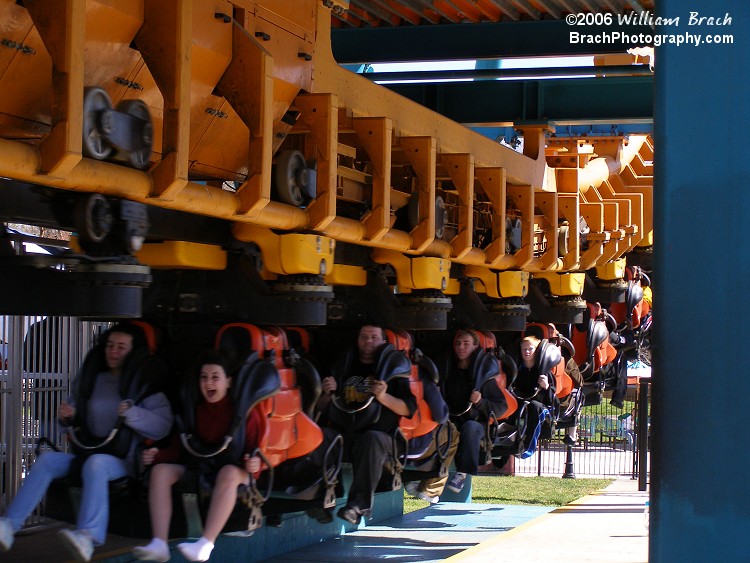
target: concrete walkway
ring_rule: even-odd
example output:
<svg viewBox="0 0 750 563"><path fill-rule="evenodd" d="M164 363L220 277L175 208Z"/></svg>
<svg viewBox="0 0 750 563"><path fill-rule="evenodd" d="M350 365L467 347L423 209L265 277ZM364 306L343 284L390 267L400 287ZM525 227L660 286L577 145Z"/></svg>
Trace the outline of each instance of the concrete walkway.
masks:
<svg viewBox="0 0 750 563"><path fill-rule="evenodd" d="M648 531L644 525L643 510L649 494L638 491L638 481L621 476L604 490L557 509L536 506L441 503L374 525L267 560L282 563L297 562L334 562L377 561L387 558L392 561L447 561L487 562L519 561L525 563L643 563L648 560ZM56 537L57 530L67 524L56 523L46 526L28 529L18 535L12 552L0 554L0 563L55 563L70 562L70 558ZM112 563L132 562L131 548L146 541L110 535L105 546L96 549L94 561ZM235 563L237 558L220 557L217 552L216 563ZM183 558L174 549L172 561L181 562ZM282 535L291 531L280 527Z"/></svg>
<svg viewBox="0 0 750 563"><path fill-rule="evenodd" d="M638 481L626 477L619 478L601 492L589 495L521 525L451 557L448 561L494 562L508 560L502 554L517 554L513 559L527 563L643 563L648 561L648 530L645 525L644 508L649 494L638 490Z"/></svg>

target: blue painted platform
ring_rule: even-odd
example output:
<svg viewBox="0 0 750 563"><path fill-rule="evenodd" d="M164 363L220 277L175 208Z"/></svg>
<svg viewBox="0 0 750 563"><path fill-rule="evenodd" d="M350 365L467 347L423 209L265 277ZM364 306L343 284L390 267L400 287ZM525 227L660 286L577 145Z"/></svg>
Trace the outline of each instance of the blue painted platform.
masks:
<svg viewBox="0 0 750 563"><path fill-rule="evenodd" d="M441 503L400 516L394 517L374 525L369 525L356 531L265 560L265 563L276 563L300 561L311 563L335 563L339 562L388 560L394 562L418 562L441 561L553 510L553 507L456 503Z"/></svg>

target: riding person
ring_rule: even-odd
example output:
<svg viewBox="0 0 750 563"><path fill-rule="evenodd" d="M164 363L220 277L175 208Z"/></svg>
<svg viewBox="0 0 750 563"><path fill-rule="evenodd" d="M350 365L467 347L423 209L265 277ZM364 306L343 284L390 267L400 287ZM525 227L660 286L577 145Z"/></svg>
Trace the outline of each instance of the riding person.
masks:
<svg viewBox="0 0 750 563"><path fill-rule="evenodd" d="M394 466L393 451L393 435L399 425L400 417L411 417L417 409L416 400L411 392L408 377L412 367L409 359L387 342L383 327L369 322L360 328L355 349L351 350L335 365L331 375L324 378L322 382L323 395L321 406L328 409L328 420L344 433L345 444L353 463L353 480L349 490L346 505L338 511L337 516L355 525L361 521L361 517L369 515L372 505L373 497L386 465ZM347 412L349 406L358 404L372 400L367 408L355 413Z"/></svg>
<svg viewBox="0 0 750 563"><path fill-rule="evenodd" d="M211 495L211 501L202 536L195 542L178 543L178 549L188 561L208 561L217 538L235 507L238 486L249 484L250 474L258 473L261 468L260 456L250 454L258 445L262 423L260 411L254 408L250 412L245 425L243 456L235 460L222 457L215 465L216 482ZM143 451L144 465L152 465L149 489L149 505L153 534L151 543L132 549L137 559L167 562L170 558L170 552L167 542L172 512L172 486L180 480L185 473L188 465L196 461L180 446L178 434L174 433L170 445L162 449L154 447ZM205 444L220 444L230 432L235 409L229 390L232 384L227 356L221 352L213 351L203 356L197 385L202 399L195 406L195 431L198 439Z"/></svg>
<svg viewBox="0 0 750 563"><path fill-rule="evenodd" d="M112 442L95 449L79 449L78 453L51 451L45 452L38 457L0 522L0 549L7 552L13 544L14 536L42 499L52 480L68 476L75 467L80 466L82 481L82 496L75 530L61 529L58 536L77 561L90 561L95 545L105 544L109 517L109 482L123 477L136 475L137 446L146 439L159 440L167 435L174 422L168 398L155 388L149 390L148 381L137 397L128 396L128 390L137 374L136 358L147 346L141 327L129 324L118 324L105 333L102 340L105 344L97 346L88 357L78 376L74 393L58 407L58 421L64 427L80 426L86 434L100 439L109 435L119 420L123 423Z"/></svg>
<svg viewBox="0 0 750 563"><path fill-rule="evenodd" d="M463 489L467 474L476 475L478 471L481 443L486 434L486 430L492 416L500 418L507 409L507 402L494 378L500 371L499 362L480 348L479 338L473 330L459 330L454 339L453 351L446 363L441 384L441 390L451 411L451 420L456 426L460 433L458 448L455 458L456 471L446 487L457 494Z"/></svg>

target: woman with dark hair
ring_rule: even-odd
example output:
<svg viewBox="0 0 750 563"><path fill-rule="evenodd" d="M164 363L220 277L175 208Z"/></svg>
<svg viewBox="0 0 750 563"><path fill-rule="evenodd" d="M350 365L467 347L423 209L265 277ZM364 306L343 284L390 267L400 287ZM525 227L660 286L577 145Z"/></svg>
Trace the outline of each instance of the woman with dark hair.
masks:
<svg viewBox="0 0 750 563"><path fill-rule="evenodd" d="M216 474L215 485L212 492L210 505L202 536L195 542L178 544L178 549L188 561L208 561L215 542L235 507L238 486L249 484L251 474L257 474L261 469L261 459L258 455L250 456L259 443L262 424L262 415L258 409L252 408L245 424L243 455L237 460L225 455L214 462L212 469ZM171 558L167 542L172 512L172 486L181 479L192 460L190 454L181 447L178 435L174 434L170 445L164 449L150 448L143 452L144 465L153 465L150 478L149 493L149 505L153 534L151 543L133 549L134 556L140 560L167 561ZM195 405L195 430L198 438L203 444L212 445L221 444L225 437L230 434L235 408L230 391L232 379L227 355L220 351L210 351L202 357L197 385L200 392L200 399Z"/></svg>
<svg viewBox="0 0 750 563"><path fill-rule="evenodd" d="M58 408L58 420L63 427L80 429L81 434L72 433L75 453L48 451L38 457L0 522L0 550L7 551L13 544L14 536L42 499L53 479L65 477L80 466L83 487L76 530L63 529L59 532L60 538L77 561L90 561L95 545L102 545L106 538L109 516L109 481L136 474L136 447L145 439L159 440L167 435L174 421L168 398L158 390L158 373L152 371L147 378L140 370L144 356L145 339L140 328L129 324L118 324L106 332L97 346L89 353L76 379L74 391L67 401L63 401ZM93 440L100 445L90 445Z"/></svg>

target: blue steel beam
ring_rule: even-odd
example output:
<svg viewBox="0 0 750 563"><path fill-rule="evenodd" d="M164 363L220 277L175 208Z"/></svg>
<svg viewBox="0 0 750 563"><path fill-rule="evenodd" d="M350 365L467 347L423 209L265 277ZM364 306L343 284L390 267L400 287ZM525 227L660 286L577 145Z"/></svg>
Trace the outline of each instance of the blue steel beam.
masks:
<svg viewBox="0 0 750 563"><path fill-rule="evenodd" d="M628 48L644 45L648 42L638 38L653 35L654 30L646 25L618 25L615 20L612 26L570 26L563 20L557 20L463 24L435 25L333 29L331 38L334 57L340 64L355 63L461 60L545 56L564 56L624 53ZM609 37L612 41L596 43L575 42L571 37L571 32L600 37Z"/></svg>
<svg viewBox="0 0 750 563"><path fill-rule="evenodd" d="M746 486L750 456L746 433L748 414L744 400L746 369L743 362L750 306L748 295L750 239L742 234L744 226L750 224L750 161L747 157L746 136L750 123L750 3L746 0L720 0L707 4L686 5L685 0L658 0L659 15L667 17L683 16L683 27L665 26L660 32L700 34L705 42L697 46L666 44L656 49L654 200L654 331L653 398L651 410L651 482L649 562L654 563L695 562L747 563L750 559L747 533L750 528L750 487ZM700 16L731 16L731 26L715 27L706 22L686 29L687 10L700 11ZM732 44L716 44L717 34L733 35Z"/></svg>
<svg viewBox="0 0 750 563"><path fill-rule="evenodd" d="M421 83L401 84L384 84L388 88L458 122L473 125L505 125L527 121L548 121L564 125L615 124L651 124L653 120L653 76L624 76L622 77L562 79L514 81L489 80L466 82Z"/></svg>
<svg viewBox="0 0 750 563"><path fill-rule="evenodd" d="M484 68L449 70L423 70L380 72L361 72L368 78L377 82L385 81L394 82L420 81L433 82L452 80L481 80L504 79L521 79L591 77L599 75L608 77L619 76L651 76L652 72L647 64L628 65L549 67L541 68L537 67L523 68ZM358 73L360 69L370 68L369 65L342 65ZM500 60L481 62L494 62L500 64Z"/></svg>

